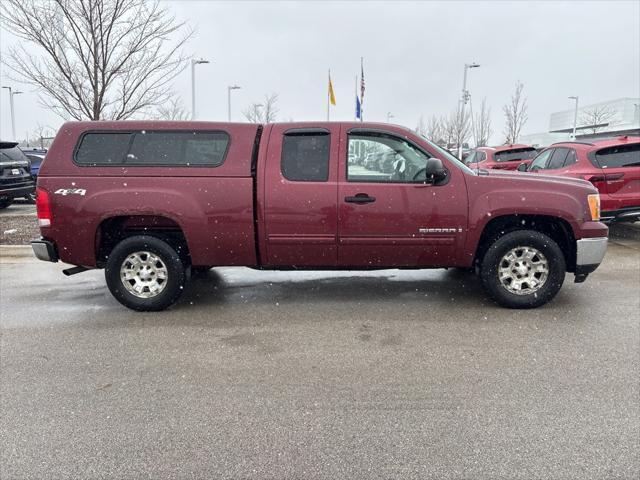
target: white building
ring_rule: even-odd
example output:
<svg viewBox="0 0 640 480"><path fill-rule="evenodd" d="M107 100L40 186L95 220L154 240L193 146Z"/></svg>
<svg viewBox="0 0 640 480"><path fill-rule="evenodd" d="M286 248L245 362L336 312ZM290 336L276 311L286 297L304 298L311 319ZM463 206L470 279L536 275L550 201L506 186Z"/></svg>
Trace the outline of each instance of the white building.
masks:
<svg viewBox="0 0 640 480"><path fill-rule="evenodd" d="M576 135L576 140L585 140L602 137L609 137L617 135L640 135L640 98L631 98L627 97L583 106L579 106L577 114ZM553 143L572 139L575 109L569 109L562 111L550 114L549 132L522 135L519 141L537 146L545 146Z"/></svg>

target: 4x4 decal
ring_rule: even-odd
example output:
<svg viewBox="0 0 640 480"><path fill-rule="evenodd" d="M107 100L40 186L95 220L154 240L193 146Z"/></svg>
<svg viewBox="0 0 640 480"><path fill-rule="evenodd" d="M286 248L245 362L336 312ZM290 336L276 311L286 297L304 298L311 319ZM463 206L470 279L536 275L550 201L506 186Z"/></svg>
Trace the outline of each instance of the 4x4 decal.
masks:
<svg viewBox="0 0 640 480"><path fill-rule="evenodd" d="M84 189L75 188L71 188L69 189L59 189L54 192L54 194L64 195L63 196L75 194L83 196L87 195L86 194L86 190Z"/></svg>

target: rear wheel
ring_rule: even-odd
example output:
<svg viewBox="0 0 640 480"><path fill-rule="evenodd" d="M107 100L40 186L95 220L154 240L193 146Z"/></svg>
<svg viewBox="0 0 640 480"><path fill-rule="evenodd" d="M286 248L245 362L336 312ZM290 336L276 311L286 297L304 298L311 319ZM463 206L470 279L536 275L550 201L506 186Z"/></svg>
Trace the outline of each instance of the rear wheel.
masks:
<svg viewBox="0 0 640 480"><path fill-rule="evenodd" d="M118 301L127 307L139 311L157 311L165 309L172 305L180 296L184 288L186 277L186 269L176 250L163 240L150 236L143 235L126 238L115 246L108 258L105 273L106 282L111 292Z"/></svg>
<svg viewBox="0 0 640 480"><path fill-rule="evenodd" d="M495 241L489 248L482 261L481 270L481 277L484 287L492 298L501 305L510 308L535 308L548 302L557 294L563 283L566 270L564 255L555 241L540 232L528 230L520 230L508 233Z"/></svg>

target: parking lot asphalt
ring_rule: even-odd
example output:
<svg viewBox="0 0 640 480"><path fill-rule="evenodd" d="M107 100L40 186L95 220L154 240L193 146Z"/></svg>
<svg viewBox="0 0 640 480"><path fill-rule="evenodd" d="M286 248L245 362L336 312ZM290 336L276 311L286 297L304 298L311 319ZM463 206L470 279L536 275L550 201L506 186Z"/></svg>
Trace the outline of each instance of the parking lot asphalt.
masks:
<svg viewBox="0 0 640 480"><path fill-rule="evenodd" d="M307 272L259 272L238 268L221 268L191 282L180 303L167 312L141 314L126 310L110 297L100 271L64 278L59 265L27 260L4 259L0 267L1 319L0 360L0 479L134 478L333 479L351 478L562 479L639 478L640 470L640 241L623 235L611 244L603 265L583 284L574 284L570 275L555 301L536 310L518 311L499 308L486 299L475 276L455 271Z"/></svg>

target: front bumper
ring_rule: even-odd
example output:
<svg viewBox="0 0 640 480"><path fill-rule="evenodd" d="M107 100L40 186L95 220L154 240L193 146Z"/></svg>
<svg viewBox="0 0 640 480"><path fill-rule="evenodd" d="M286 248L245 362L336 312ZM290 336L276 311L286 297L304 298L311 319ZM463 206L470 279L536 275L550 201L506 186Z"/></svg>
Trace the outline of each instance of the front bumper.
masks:
<svg viewBox="0 0 640 480"><path fill-rule="evenodd" d="M42 239L38 240L34 240L30 242L35 255L39 260L54 262L58 262L59 258L55 244L47 240Z"/></svg>
<svg viewBox="0 0 640 480"><path fill-rule="evenodd" d="M625 221L628 222L632 222L640 220L640 205L635 207L626 207L618 210L606 211L602 211L601 214L602 221L606 223Z"/></svg>
<svg viewBox="0 0 640 480"><path fill-rule="evenodd" d="M580 275L585 276L594 271L595 271L602 261L605 255L608 241L608 237L597 237L595 238L586 238L577 240L576 245L576 276Z"/></svg>

